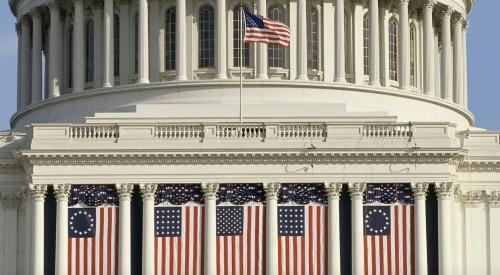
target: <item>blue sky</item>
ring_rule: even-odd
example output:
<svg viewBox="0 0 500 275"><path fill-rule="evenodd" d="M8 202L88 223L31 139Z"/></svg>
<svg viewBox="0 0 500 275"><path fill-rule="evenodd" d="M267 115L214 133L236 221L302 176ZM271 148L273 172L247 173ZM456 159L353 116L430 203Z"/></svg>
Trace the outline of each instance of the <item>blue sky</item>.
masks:
<svg viewBox="0 0 500 275"><path fill-rule="evenodd" d="M500 11L500 0L476 0L476 4L469 18L468 44L469 88L469 107L476 117L476 126L493 130L500 130ZM10 11L7 0L0 0L0 119L0 129L9 129L9 119L16 109L17 61L17 36L15 30L15 19Z"/></svg>

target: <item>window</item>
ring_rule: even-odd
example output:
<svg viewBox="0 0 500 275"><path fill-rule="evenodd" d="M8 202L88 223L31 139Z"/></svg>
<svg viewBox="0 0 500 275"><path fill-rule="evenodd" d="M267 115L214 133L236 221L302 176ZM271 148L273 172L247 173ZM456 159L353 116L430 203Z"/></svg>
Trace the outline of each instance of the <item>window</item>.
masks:
<svg viewBox="0 0 500 275"><path fill-rule="evenodd" d="M365 76L370 74L369 61L369 56L370 38L369 21L368 12L364 14L363 21L363 52L364 68L364 72Z"/></svg>
<svg viewBox="0 0 500 275"><path fill-rule="evenodd" d="M94 75L93 77L94 71L94 24L92 19L88 19L85 25L85 79L86 83L94 80Z"/></svg>
<svg viewBox="0 0 500 275"><path fill-rule="evenodd" d="M248 42L241 45L242 33L243 33L240 29L240 23L244 31L245 26L244 22L240 22L241 12L239 5L233 9L233 67L240 67L240 54L244 55L242 59L243 59L242 66L245 67L250 67L250 51Z"/></svg>
<svg viewBox="0 0 500 275"><path fill-rule="evenodd" d="M138 14L136 11L134 18L134 41L134 73L137 74L138 74L138 55L139 51L138 47L139 45L138 41L139 37L138 24Z"/></svg>
<svg viewBox="0 0 500 275"><path fill-rule="evenodd" d="M165 70L176 70L176 31L176 7L171 7L166 10L165 21L165 61Z"/></svg>
<svg viewBox="0 0 500 275"><path fill-rule="evenodd" d="M285 48L280 47L276 45L268 45L268 67L276 67L285 68ZM274 20L285 23L285 14L283 8L278 6L271 6L268 10L268 15L269 19Z"/></svg>
<svg viewBox="0 0 500 275"><path fill-rule="evenodd" d="M113 46L114 50L113 54L114 64L113 62L114 70L114 77L119 76L120 60L120 19L118 15L114 13L113 18Z"/></svg>
<svg viewBox="0 0 500 275"><path fill-rule="evenodd" d="M319 45L318 38L319 40L318 25L318 13L317 9L313 7L310 10L308 24L309 24L307 32L307 57L308 69L319 70L319 61L318 54Z"/></svg>
<svg viewBox="0 0 500 275"><path fill-rule="evenodd" d="M73 26L70 26L68 29L67 36L68 34L68 59L67 57L68 63L68 67L67 72L68 70L68 75L67 77L68 81L67 88L71 88L73 85Z"/></svg>
<svg viewBox="0 0 500 275"><path fill-rule="evenodd" d="M411 23L410 26L410 84L415 87L417 86L417 74L416 76L417 68L417 39L416 35L417 35L416 27L414 23Z"/></svg>
<svg viewBox="0 0 500 275"><path fill-rule="evenodd" d="M392 80L397 81L398 79L398 22L394 17L390 19L389 24L389 78Z"/></svg>
<svg viewBox="0 0 500 275"><path fill-rule="evenodd" d="M214 16L214 8L208 5L205 5L200 8L199 13L199 68L215 68L215 49Z"/></svg>

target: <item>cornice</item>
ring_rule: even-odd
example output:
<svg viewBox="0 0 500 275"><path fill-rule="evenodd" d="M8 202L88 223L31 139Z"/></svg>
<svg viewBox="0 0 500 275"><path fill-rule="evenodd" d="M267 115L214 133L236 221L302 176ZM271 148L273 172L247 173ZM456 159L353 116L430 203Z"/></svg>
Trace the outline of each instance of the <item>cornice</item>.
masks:
<svg viewBox="0 0 500 275"><path fill-rule="evenodd" d="M462 161L458 166L458 172L500 172L500 161Z"/></svg>

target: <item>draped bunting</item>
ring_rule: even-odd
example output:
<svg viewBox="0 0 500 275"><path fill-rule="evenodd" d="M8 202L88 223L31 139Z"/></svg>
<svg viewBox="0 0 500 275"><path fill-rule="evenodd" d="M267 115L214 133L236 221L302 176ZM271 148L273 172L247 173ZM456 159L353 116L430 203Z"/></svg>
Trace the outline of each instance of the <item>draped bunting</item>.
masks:
<svg viewBox="0 0 500 275"><path fill-rule="evenodd" d="M119 202L115 186L111 185L72 185L70 193L68 202L69 206L73 206L79 203L85 204L86 206L95 207L105 204L118 205Z"/></svg>
<svg viewBox="0 0 500 275"><path fill-rule="evenodd" d="M294 202L300 204L319 203L323 204L327 204L327 197L325 189L323 184L282 184L281 187L278 198L278 203L282 204L290 202Z"/></svg>
<svg viewBox="0 0 500 275"><path fill-rule="evenodd" d="M364 203L370 203L377 202L385 204L392 204L398 202L404 204L414 204L413 193L410 184L368 184L365 192Z"/></svg>
<svg viewBox="0 0 500 275"><path fill-rule="evenodd" d="M170 203L176 205L181 205L191 201L196 203L203 204L204 202L204 197L203 192L200 185L176 184L170 185L158 185L155 195L155 205L168 201Z"/></svg>
<svg viewBox="0 0 500 275"><path fill-rule="evenodd" d="M219 186L218 199L217 203L229 202L236 205L241 205L245 204L249 202L265 202L265 192L261 184L223 184Z"/></svg>

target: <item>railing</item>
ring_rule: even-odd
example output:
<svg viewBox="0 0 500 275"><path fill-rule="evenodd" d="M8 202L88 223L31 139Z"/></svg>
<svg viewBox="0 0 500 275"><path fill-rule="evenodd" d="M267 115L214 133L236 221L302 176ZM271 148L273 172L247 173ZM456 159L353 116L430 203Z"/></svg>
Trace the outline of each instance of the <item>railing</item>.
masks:
<svg viewBox="0 0 500 275"><path fill-rule="evenodd" d="M363 136L371 138L401 138L410 137L413 135L412 126L411 124L368 124L363 126Z"/></svg>
<svg viewBox="0 0 500 275"><path fill-rule="evenodd" d="M203 125L163 125L161 126L156 126L154 130L154 137L161 139L201 139L203 136Z"/></svg>
<svg viewBox="0 0 500 275"><path fill-rule="evenodd" d="M266 129L264 125L261 124L257 125L218 125L216 129L216 138L233 139L264 139L266 135Z"/></svg>
<svg viewBox="0 0 500 275"><path fill-rule="evenodd" d="M327 133L325 124L295 124L291 125L278 125L278 138L326 138Z"/></svg>
<svg viewBox="0 0 500 275"><path fill-rule="evenodd" d="M69 131L69 135L70 139L115 139L119 138L119 129L117 125L99 126L86 125L84 126L70 126Z"/></svg>

